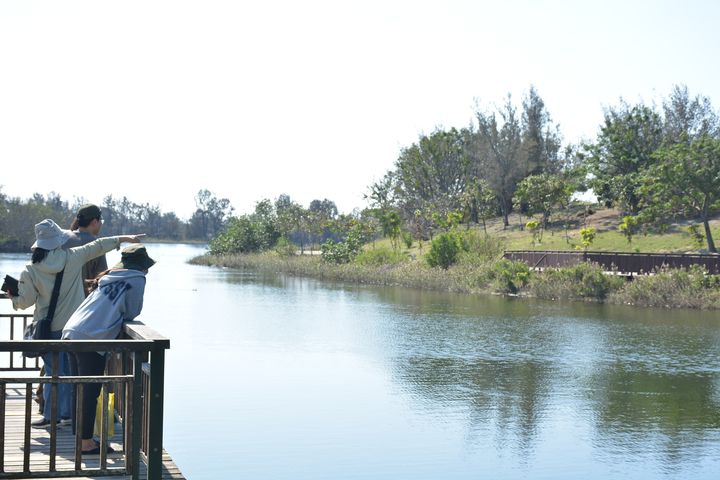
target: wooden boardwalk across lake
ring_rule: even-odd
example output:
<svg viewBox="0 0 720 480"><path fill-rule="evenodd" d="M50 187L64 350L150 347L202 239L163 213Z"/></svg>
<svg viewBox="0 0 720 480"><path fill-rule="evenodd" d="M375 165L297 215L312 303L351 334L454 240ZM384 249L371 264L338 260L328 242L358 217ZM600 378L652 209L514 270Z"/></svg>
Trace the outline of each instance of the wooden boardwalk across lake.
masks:
<svg viewBox="0 0 720 480"><path fill-rule="evenodd" d="M26 390L24 386L18 388L8 387L6 393L4 464L4 469L0 474L0 478L23 478L24 452L24 435L26 400ZM50 428L30 428L30 471L35 472L48 472L50 457ZM73 472L75 465L75 439L69 425L60 425L57 429L57 447L56 468L58 472ZM107 469L125 468L121 429L119 423L115 429L115 434L110 440L110 445L116 452L107 454ZM181 479L185 478L168 453L163 451L162 479ZM82 469L99 469L100 455L92 455L82 458ZM37 404L33 401L32 410L33 421L41 417L37 412ZM146 464L140 461L140 478L146 478ZM100 479L109 477L83 476L79 477L72 476L63 478L80 479ZM128 475L114 475L110 478L132 478Z"/></svg>

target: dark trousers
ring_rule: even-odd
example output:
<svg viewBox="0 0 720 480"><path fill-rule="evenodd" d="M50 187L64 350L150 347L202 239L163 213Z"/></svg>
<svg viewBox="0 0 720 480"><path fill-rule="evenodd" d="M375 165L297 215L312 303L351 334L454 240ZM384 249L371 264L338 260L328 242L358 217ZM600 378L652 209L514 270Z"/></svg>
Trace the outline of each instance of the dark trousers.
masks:
<svg viewBox="0 0 720 480"><path fill-rule="evenodd" d="M97 398L100 393L102 384L98 383L88 383L83 385L82 408L82 439L92 439L96 414L97 402ZM72 355L71 368L71 375L76 376L99 376L104 374L106 361L105 355L101 355L95 352L77 352ZM73 393L73 434L77 423L75 418L76 406L76 390Z"/></svg>

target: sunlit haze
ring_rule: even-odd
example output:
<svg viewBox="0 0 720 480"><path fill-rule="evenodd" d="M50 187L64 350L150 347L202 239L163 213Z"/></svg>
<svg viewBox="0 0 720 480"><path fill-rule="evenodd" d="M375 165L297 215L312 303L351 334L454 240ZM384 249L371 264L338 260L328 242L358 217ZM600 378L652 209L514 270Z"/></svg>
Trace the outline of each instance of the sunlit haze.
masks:
<svg viewBox="0 0 720 480"><path fill-rule="evenodd" d="M362 194L393 165L401 149L435 128L465 127L472 121L475 102L488 106L501 102L508 91L518 103L531 84L535 86L568 143L595 137L605 106L616 104L621 96L630 101L658 102L676 84L687 84L691 94L709 95L716 107L720 104L720 68L716 56L720 38L720 3L708 1L508 1L504 2L416 1L201 1L44 1L0 2L0 184L4 193L22 197L54 191L70 202L76 196L99 204L107 194L157 205L186 219L194 211L196 191L204 188L229 199L238 212L252 211L255 201L286 193L305 206L313 199L331 198L343 213L366 205Z"/></svg>

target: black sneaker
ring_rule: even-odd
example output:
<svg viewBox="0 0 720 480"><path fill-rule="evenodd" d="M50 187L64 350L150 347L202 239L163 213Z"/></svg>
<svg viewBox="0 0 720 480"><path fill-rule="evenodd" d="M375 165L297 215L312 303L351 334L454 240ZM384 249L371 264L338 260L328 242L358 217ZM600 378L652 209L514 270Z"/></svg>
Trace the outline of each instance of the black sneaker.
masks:
<svg viewBox="0 0 720 480"><path fill-rule="evenodd" d="M42 428L47 427L51 425L51 421L42 417L41 418L32 422L31 421L31 426L35 428ZM61 421L56 422L59 424L60 422Z"/></svg>

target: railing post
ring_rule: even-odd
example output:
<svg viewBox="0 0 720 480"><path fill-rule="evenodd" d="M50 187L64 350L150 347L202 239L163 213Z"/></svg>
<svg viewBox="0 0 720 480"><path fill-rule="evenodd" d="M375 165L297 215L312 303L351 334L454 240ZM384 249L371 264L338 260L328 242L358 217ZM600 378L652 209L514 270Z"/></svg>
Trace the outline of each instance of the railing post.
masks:
<svg viewBox="0 0 720 480"><path fill-rule="evenodd" d="M5 467L5 420L6 392L6 385L4 382L0 384L0 473L4 473Z"/></svg>
<svg viewBox="0 0 720 480"><path fill-rule="evenodd" d="M140 451L142 428L141 430L142 410L142 352L136 351L132 353L134 378L132 386L131 430L132 430L130 437L131 443L129 451L128 467L130 467L133 480L139 480Z"/></svg>
<svg viewBox="0 0 720 480"><path fill-rule="evenodd" d="M148 424L148 451L146 452L148 459L148 480L158 480L162 478L163 431L163 412L164 390L164 366L165 352L163 347L156 347L151 351L150 366L150 378Z"/></svg>

